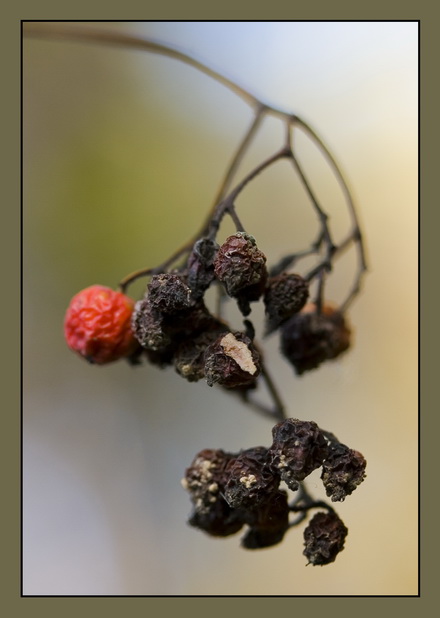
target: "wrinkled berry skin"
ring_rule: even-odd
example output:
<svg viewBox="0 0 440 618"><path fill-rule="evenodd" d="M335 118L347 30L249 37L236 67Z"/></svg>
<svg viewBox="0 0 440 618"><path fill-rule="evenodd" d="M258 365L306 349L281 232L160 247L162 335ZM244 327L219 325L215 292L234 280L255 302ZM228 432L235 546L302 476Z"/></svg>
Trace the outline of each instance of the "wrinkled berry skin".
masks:
<svg viewBox="0 0 440 618"><path fill-rule="evenodd" d="M236 458L230 460L225 470L225 475L224 496L229 505L233 508L240 508L250 510L256 509L269 500L278 489L280 479L268 465L268 449L264 447L254 447L241 452Z"/></svg>
<svg viewBox="0 0 440 618"><path fill-rule="evenodd" d="M83 290L73 297L66 312L64 323L64 333L68 346L91 363L100 364L106 364L131 355L139 347L131 328L131 319L134 306L134 301L125 295L102 285L93 285Z"/></svg>
<svg viewBox="0 0 440 618"><path fill-rule="evenodd" d="M221 335L210 345L206 349L204 358L205 362L204 370L207 383L211 386L216 383L227 388L231 389L250 386L254 384L261 370L260 355L252 343L249 337L239 332L232 333L226 332Z"/></svg>
<svg viewBox="0 0 440 618"><path fill-rule="evenodd" d="M291 490L296 491L299 486L299 482L303 481L310 473L321 466L327 455L329 447L323 434L316 423L312 421L302 421L295 419L287 419L274 426L272 430L273 438L273 443L269 451L272 468L280 474L281 478Z"/></svg>
<svg viewBox="0 0 440 618"><path fill-rule="evenodd" d="M190 308L193 303L191 290L186 284L182 276L174 273L161 273L163 274L154 275L147 287L149 302L153 310L166 315L175 315Z"/></svg>
<svg viewBox="0 0 440 618"><path fill-rule="evenodd" d="M243 527L244 522L240 512L232 509L223 497L223 487L224 471L228 461L235 456L220 449L204 449L197 454L189 468L187 468L182 484L190 494L193 505L193 511L188 522L192 526L200 529L212 536L223 537L235 534Z"/></svg>
<svg viewBox="0 0 440 618"><path fill-rule="evenodd" d="M338 443L332 446L330 452L323 465L321 478L323 482L327 495L333 502L340 501L344 501L346 496L351 494L365 478L366 461L362 454L357 451L350 449L346 445Z"/></svg>
<svg viewBox="0 0 440 618"><path fill-rule="evenodd" d="M188 259L188 265L187 279L188 285L191 289L194 298L198 299L202 297L204 292L208 288L215 277L214 268L214 261L219 247L216 242L207 238L200 238L194 245L191 253Z"/></svg>
<svg viewBox="0 0 440 618"><path fill-rule="evenodd" d="M260 549L276 545L282 541L286 532L289 527L289 506L287 492L280 490L272 494L268 501L264 502L257 510L248 511L245 515L246 523L250 526L247 532L241 540L241 545L246 549Z"/></svg>
<svg viewBox="0 0 440 618"><path fill-rule="evenodd" d="M214 271L217 278L224 285L228 295L236 298L243 314L247 316L250 312L249 302L258 300L264 291L267 278L266 257L258 248L253 237L242 232L237 232L235 235L228 237L218 251L214 263Z"/></svg>
<svg viewBox="0 0 440 618"><path fill-rule="evenodd" d="M277 276L270 277L267 283L264 298L265 310L268 322L267 329L268 333L273 331L284 322L302 309L306 303L309 295L308 283L300 275L294 274L283 273Z"/></svg>
<svg viewBox="0 0 440 618"><path fill-rule="evenodd" d="M304 541L305 547L303 554L307 557L310 564L322 566L334 562L337 556L343 549L348 530L336 513L332 512L318 512L309 523L304 532Z"/></svg>
<svg viewBox="0 0 440 618"><path fill-rule="evenodd" d="M293 366L297 375L301 375L320 366L324 361L336 358L350 347L350 330L342 314L326 304L318 314L315 304L307 304L301 312L296 314L281 326L281 350L283 355Z"/></svg>

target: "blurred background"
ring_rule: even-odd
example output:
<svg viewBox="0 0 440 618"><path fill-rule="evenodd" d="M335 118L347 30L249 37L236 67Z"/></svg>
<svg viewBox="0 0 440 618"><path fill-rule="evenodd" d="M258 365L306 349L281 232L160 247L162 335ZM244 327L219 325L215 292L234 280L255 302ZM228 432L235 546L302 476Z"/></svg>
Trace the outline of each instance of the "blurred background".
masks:
<svg viewBox="0 0 440 618"><path fill-rule="evenodd" d="M130 367L125 361L102 367L90 366L68 350L63 338L63 316L72 295L95 282L112 287L129 272L159 264L198 230L209 210L229 161L251 121L251 109L230 91L188 66L166 57L104 46L58 41L24 40L23 64L24 104L24 300L23 551L24 594L35 595L417 595L418 261L418 35L416 22L96 22L95 27L142 34L182 48L273 105L294 113L311 124L339 161L354 195L365 235L369 270L362 293L351 306L348 316L354 332L354 347L340 359L298 378L279 354L276 335L264 343L271 372L293 417L314 421L366 456L367 480L337 510L349 529L345 549L331 566L304 567L302 526L291 530L279 546L253 552L240 549L239 535L214 540L186 524L192 505L179 483L195 454L205 447L233 451L271 442L271 424L217 388L187 383L170 368ZM291 169L284 162L264 173L244 192L238 204L238 214L272 264L286 253L307 247L317 234L317 221ZM316 149L299 137L302 159L337 237L347 231L348 219L337 184ZM241 175L282 146L283 130L278 119L266 119L240 171ZM337 303L347 294L356 266L351 253L337 262L327 289ZM316 498L325 497L318 473L310 477L308 487ZM135 299L143 295L145 280L128 289ZM252 317L259 326L262 309L254 308Z"/></svg>

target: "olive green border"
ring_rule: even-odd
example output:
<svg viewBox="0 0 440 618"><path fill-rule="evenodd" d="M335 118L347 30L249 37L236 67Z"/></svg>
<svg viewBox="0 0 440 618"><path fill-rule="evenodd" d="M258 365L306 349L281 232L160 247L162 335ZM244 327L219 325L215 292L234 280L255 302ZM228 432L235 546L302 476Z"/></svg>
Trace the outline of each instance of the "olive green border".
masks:
<svg viewBox="0 0 440 618"><path fill-rule="evenodd" d="M421 284L430 277L431 287L423 286L424 296L421 335L423 357L421 362L423 391L421 402L423 452L434 468L435 462L431 453L429 436L436 435L435 429L426 432L426 419L435 424L436 414L426 414L434 395L431 391L436 364L428 342L435 341L430 329L436 302L426 297L426 289L434 290L439 279L435 272L436 256L430 248L432 236L437 228L435 219L438 199L430 185L431 172L437 164L438 153L434 149L436 96L429 91L437 81L438 47L435 29L435 9L424 8L429 2L414 3L406 9L404 3L380 3L378 8L346 2L313 4L313 9L294 6L292 2L273 2L269 5L246 1L211 5L191 2L160 2L156 8L143 2L126 2L122 5L108 2L99 7L88 2L82 11L80 1L74 5L51 2L30 3L22 0L2 11L2 76L7 82L3 89L3 179L7 189L3 204L7 227L12 233L3 234L3 263L9 266L4 273L2 309L5 313L3 335L3 353L6 399L2 408L6 426L3 434L10 436L4 441L2 529L4 533L2 557L6 567L2 580L2 611L11 616L77 616L78 612L88 617L92 611L130 615L140 612L154 616L156 611L209 616L231 611L235 614L241 611L263 613L309 611L313 616L318 612L359 613L408 611L428 614L433 581L438 565L431 561L427 551L422 551L421 597L367 598L363 597L325 598L256 598L102 597L20 597L20 468L19 464L20 406L20 307L18 301L20 294L20 223L19 219L20 149L18 129L20 121L19 76L20 20L73 19L128 19L145 18L161 20L248 20L251 15L253 20L328 19L420 20L422 76L421 101L421 158L423 207L422 212ZM422 541L431 546L437 537L429 513L437 519L437 509L424 504ZM431 486L429 476L431 471L427 465L422 465L423 487ZM432 81L427 77L432 67ZM234 11L227 10L230 3Z"/></svg>

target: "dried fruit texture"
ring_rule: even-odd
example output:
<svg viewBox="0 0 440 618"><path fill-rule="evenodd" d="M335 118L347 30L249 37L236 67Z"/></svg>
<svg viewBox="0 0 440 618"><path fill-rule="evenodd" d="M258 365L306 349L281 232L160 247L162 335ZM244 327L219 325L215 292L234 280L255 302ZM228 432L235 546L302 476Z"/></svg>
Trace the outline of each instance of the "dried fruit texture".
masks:
<svg viewBox="0 0 440 618"><path fill-rule="evenodd" d="M279 275L269 278L266 287L264 298L265 309L267 318L267 333L271 332L303 308L308 298L309 294L308 284L300 275L294 274L283 273Z"/></svg>
<svg viewBox="0 0 440 618"><path fill-rule="evenodd" d="M197 454L191 465L186 471L185 477L182 481L182 485L190 494L194 506L194 510L189 520L189 524L200 529L213 536L227 536L235 533L242 528L244 523L240 513L230 508L222 496L224 471L228 462L234 455L226 453L219 449L205 449Z"/></svg>
<svg viewBox="0 0 440 618"><path fill-rule="evenodd" d="M189 468L187 468L182 484L189 493L196 510L200 513L210 510L212 504L221 498L221 493L223 489L224 471L228 462L234 456L219 449L204 449L197 454Z"/></svg>
<svg viewBox="0 0 440 618"><path fill-rule="evenodd" d="M326 439L316 423L312 421L302 421L294 419L288 419L275 425L272 431L273 437L273 443L270 449L271 465L280 475L282 480L286 483L291 490L296 491L299 486L299 482L303 480L314 470L321 466L328 453L328 447Z"/></svg>
<svg viewBox="0 0 440 618"><path fill-rule="evenodd" d="M147 287L149 302L153 310L166 315L175 315L190 308L193 303L191 290L186 284L182 275L170 273L163 273L158 275L154 275Z"/></svg>
<svg viewBox="0 0 440 618"><path fill-rule="evenodd" d="M194 245L188 260L187 282L193 293L193 297L197 299L202 297L204 292L210 285L215 278L214 267L214 262L219 246L216 242L207 238L200 238Z"/></svg>
<svg viewBox="0 0 440 618"><path fill-rule="evenodd" d="M172 363L180 344L186 340L194 340L200 333L215 331L216 333L227 328L222 323L211 315L202 301L198 301L189 307L171 315L162 312L155 308L149 293L144 298L136 303L132 319L132 326L134 334L141 346L147 350L147 355L151 362L161 365Z"/></svg>
<svg viewBox="0 0 440 618"><path fill-rule="evenodd" d="M233 388L246 386L254 383L260 372L260 356L249 337L239 332L233 333L226 333L217 338L215 342L208 347L205 353L205 376L209 387L216 383L228 388Z"/></svg>
<svg viewBox="0 0 440 618"><path fill-rule="evenodd" d="M242 452L235 458L230 460L225 470L224 496L229 505L233 508L240 508L252 510L259 508L261 504L267 502L277 490L280 482L279 476L273 472L268 464L268 449L264 447L253 447Z"/></svg>
<svg viewBox="0 0 440 618"><path fill-rule="evenodd" d="M263 293L267 279L266 256L259 250L253 237L239 231L234 235L229 237L219 249L216 256L214 264L215 275L224 285L228 295L236 298L243 314L248 315L250 311L249 303L258 300Z"/></svg>
<svg viewBox="0 0 440 618"><path fill-rule="evenodd" d="M164 316L159 312L153 308L148 297L136 302L132 318L132 326L135 336L142 347L153 352L164 353L170 350L173 346L173 342L172 335L167 327Z"/></svg>
<svg viewBox="0 0 440 618"><path fill-rule="evenodd" d="M190 525L199 529L205 532L211 536L224 537L237 533L243 527L244 522L239 511L235 511L231 509L224 499L220 498L207 509L202 512L195 509L188 521Z"/></svg>
<svg viewBox="0 0 440 618"><path fill-rule="evenodd" d="M131 328L131 319L134 306L134 301L125 295L102 285L93 285L83 290L73 297L66 312L64 323L64 333L68 346L91 363L106 364L131 355L136 349L138 345Z"/></svg>
<svg viewBox="0 0 440 618"><path fill-rule="evenodd" d="M191 382L195 382L205 377L205 353L207 348L219 337L220 333L225 333L226 326L220 322L213 319L210 329L203 332L194 338L188 338L183 340L179 345L173 357L174 366L178 374Z"/></svg>
<svg viewBox="0 0 440 618"><path fill-rule="evenodd" d="M298 375L316 368L325 361L336 358L350 347L350 331L342 314L328 305L323 307L321 313L317 313L315 304L308 304L300 313L296 314L281 326L281 351L285 357L293 366Z"/></svg>
<svg viewBox="0 0 440 618"><path fill-rule="evenodd" d="M303 554L308 558L309 564L318 565L325 565L333 562L338 554L343 550L345 541L348 531L341 519L333 512L318 512L309 523L304 532L304 540L305 548Z"/></svg>
<svg viewBox="0 0 440 618"><path fill-rule="evenodd" d="M357 451L353 450L342 444L333 445L329 454L323 464L323 468L321 477L327 494L333 501L344 501L346 496L351 494L365 478L366 461L362 454Z"/></svg>
<svg viewBox="0 0 440 618"><path fill-rule="evenodd" d="M262 504L258 510L249 512L245 515L246 523L250 526L248 531L245 536L241 539L241 545L247 549L259 549L275 545L282 541L289 526L289 510L288 497L286 491L278 491L271 495L270 499Z"/></svg>

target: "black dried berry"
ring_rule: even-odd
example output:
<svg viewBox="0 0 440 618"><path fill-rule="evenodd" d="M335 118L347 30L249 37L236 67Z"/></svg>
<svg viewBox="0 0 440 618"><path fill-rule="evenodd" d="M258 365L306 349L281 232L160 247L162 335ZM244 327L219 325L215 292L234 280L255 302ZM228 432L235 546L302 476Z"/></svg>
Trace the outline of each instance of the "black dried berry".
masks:
<svg viewBox="0 0 440 618"><path fill-rule="evenodd" d="M205 354L205 376L209 387L216 383L230 389L254 384L260 372L260 355L248 337L242 333L236 332L235 333L227 332L217 338L215 342L208 347Z"/></svg>
<svg viewBox="0 0 440 618"><path fill-rule="evenodd" d="M343 444L332 444L330 452L323 464L321 477L327 494L333 502L338 501L344 501L346 496L351 494L365 478L366 461L362 454L357 451L350 449Z"/></svg>
<svg viewBox="0 0 440 618"><path fill-rule="evenodd" d="M202 297L204 292L215 278L214 267L214 262L219 246L216 242L208 238L200 238L194 245L191 253L188 259L187 268L187 282L192 291L193 297L197 299Z"/></svg>
<svg viewBox="0 0 440 618"><path fill-rule="evenodd" d="M153 308L148 297L147 297L137 302L136 302L132 317L132 329L135 336L143 348L156 352L164 353L173 347L173 341L171 335L167 330L163 315Z"/></svg>
<svg viewBox="0 0 440 618"><path fill-rule="evenodd" d="M174 315L188 309L192 306L193 302L191 290L186 284L182 275L170 273L161 273L163 274L154 275L147 287L148 291L148 298L152 308L160 313L168 315Z"/></svg>
<svg viewBox="0 0 440 618"><path fill-rule="evenodd" d="M195 382L205 377L205 354L207 349L218 337L222 332L224 335L226 326L213 318L212 324L209 325L209 329L205 330L195 337L185 338L179 345L174 355L174 365L177 372L183 377L191 382Z"/></svg>
<svg viewBox="0 0 440 618"><path fill-rule="evenodd" d="M215 274L218 280L223 283L228 295L237 299L242 313L246 316L250 311L249 303L258 300L263 293L267 279L266 256L259 250L253 237L241 231L228 238L218 251L214 263Z"/></svg>
<svg viewBox="0 0 440 618"><path fill-rule="evenodd" d="M230 508L226 501L220 497L219 499L202 512L196 509L191 515L188 521L190 525L199 529L212 536L221 537L225 537L236 533L241 530L244 524L241 513Z"/></svg>
<svg viewBox="0 0 440 618"><path fill-rule="evenodd" d="M314 470L321 466L328 453L328 447L326 439L316 423L312 421L302 421L295 419L287 419L274 426L272 430L273 442L269 452L273 469L279 473L283 481L294 491L298 489L299 483Z"/></svg>
<svg viewBox="0 0 440 618"><path fill-rule="evenodd" d="M335 512L318 512L309 523L304 532L304 540L305 548L303 553L307 558L309 564L318 565L325 565L333 562L338 554L344 549L344 542L349 531Z"/></svg>
<svg viewBox="0 0 440 618"><path fill-rule="evenodd" d="M296 314L281 326L281 350L286 359L291 363L298 375L316 368L325 361L336 358L350 347L350 331L342 314L329 306L323 306L321 313L317 312L315 305L309 303L300 313Z"/></svg>
<svg viewBox="0 0 440 618"><path fill-rule="evenodd" d="M277 490L280 482L280 477L272 470L268 464L268 449L264 447L254 447L241 452L236 458L230 460L225 470L224 496L229 505L233 508L239 508L250 510L259 508L261 504L268 501Z"/></svg>
<svg viewBox="0 0 440 618"><path fill-rule="evenodd" d="M245 515L246 522L250 527L247 533L241 540L241 545L247 549L259 549L275 545L282 541L286 532L289 527L289 509L287 493L284 491L277 491L256 511L247 512Z"/></svg>
<svg viewBox="0 0 440 618"><path fill-rule="evenodd" d="M183 487L190 493L191 499L197 511L202 513L220 498L223 491L224 481L224 471L228 462L234 455L227 453L220 449L204 449L197 454L190 466L186 471L185 476L182 482Z"/></svg>
<svg viewBox="0 0 440 618"><path fill-rule="evenodd" d="M228 461L235 456L220 449L204 449L197 454L191 465L186 471L182 484L190 494L194 509L189 520L189 524L200 529L213 536L227 536L235 533L242 528L244 522L240 513L230 508L223 496L224 480L224 471Z"/></svg>
<svg viewBox="0 0 440 618"><path fill-rule="evenodd" d="M308 284L300 275L294 274L283 273L277 276L270 277L267 283L264 298L265 309L267 318L267 333L271 332L303 308L308 298L309 294Z"/></svg>

